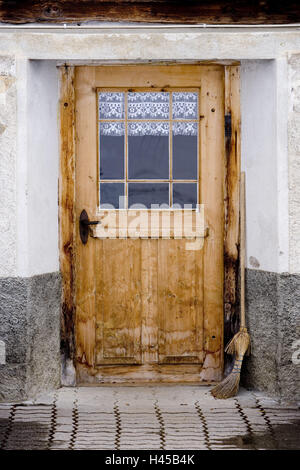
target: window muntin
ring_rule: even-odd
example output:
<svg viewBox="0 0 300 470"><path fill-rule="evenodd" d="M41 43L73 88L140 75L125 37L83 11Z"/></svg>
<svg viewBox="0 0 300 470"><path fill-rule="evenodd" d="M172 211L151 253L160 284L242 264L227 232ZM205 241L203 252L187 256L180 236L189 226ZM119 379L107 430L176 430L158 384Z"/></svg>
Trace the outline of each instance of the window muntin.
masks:
<svg viewBox="0 0 300 470"><path fill-rule="evenodd" d="M141 204L146 208L151 208L151 204L173 209L188 207L195 208L199 200L199 89L187 89L162 91L120 90L116 91L101 89L98 94L99 205L100 209L112 208L121 209L136 208ZM116 203L116 196L121 196L121 203Z"/></svg>

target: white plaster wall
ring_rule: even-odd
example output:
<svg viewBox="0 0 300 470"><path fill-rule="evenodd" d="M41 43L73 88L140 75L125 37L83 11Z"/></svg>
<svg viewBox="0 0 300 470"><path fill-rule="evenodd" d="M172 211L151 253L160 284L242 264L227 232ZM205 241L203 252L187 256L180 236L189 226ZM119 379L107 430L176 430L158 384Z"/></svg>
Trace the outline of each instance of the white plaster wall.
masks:
<svg viewBox="0 0 300 470"><path fill-rule="evenodd" d="M5 56L0 58L0 234L1 238L0 259L0 277L19 276L24 277L43 273L59 271L58 244L58 165L59 161L58 140L58 75L55 62L47 61L28 61L28 59Z"/></svg>
<svg viewBox="0 0 300 470"><path fill-rule="evenodd" d="M54 272L59 270L58 233L58 167L59 163L58 132L58 72L55 63L47 61L30 61L28 73L28 92L27 115L28 137L27 145L28 159L28 251L28 275Z"/></svg>
<svg viewBox="0 0 300 470"><path fill-rule="evenodd" d="M285 61L281 64L274 60L270 61L243 61L241 69L241 103L242 125L241 133L242 143L242 167L246 174L246 207L247 267L274 272L287 272L289 267L288 234L288 193L286 136L287 132L287 120L284 105L281 101L283 95L287 100L287 75L284 67ZM282 103L278 110L278 102Z"/></svg>
<svg viewBox="0 0 300 470"><path fill-rule="evenodd" d="M58 174L57 85L56 62L92 63L161 60L191 61L196 60L227 60L236 59L242 61L242 152L243 164L247 172L247 238L248 266L269 271L300 271L299 224L299 192L298 151L300 146L298 104L299 95L298 68L294 62L286 63L289 54L300 51L300 31L295 28L287 31L276 30L254 31L250 29L232 31L201 29L167 30L155 31L145 28L140 31L83 31L78 32L63 31L43 32L14 30L7 32L0 29L0 73L11 74L12 80L8 90L4 95L0 86L0 97L7 108L1 107L0 123L6 126L4 134L0 125L1 184L0 217L3 234L0 255L0 276L15 275L25 276L58 270L57 183ZM294 105L288 100L289 86L288 77L295 86L297 97L293 95ZM287 132L288 104L290 108L289 136ZM290 164L289 177L290 193L288 193L288 160ZM16 59L16 71L13 64L11 57ZM14 73L18 81L15 88Z"/></svg>
<svg viewBox="0 0 300 470"><path fill-rule="evenodd" d="M24 89L20 92L18 114L21 125L19 125L18 154L18 231L17 272L20 277L59 271L58 256L58 168L59 160L58 137L58 75L56 64L50 61L20 61L18 66L26 78Z"/></svg>
<svg viewBox="0 0 300 470"><path fill-rule="evenodd" d="M290 242L290 273L300 273L300 53L296 54L291 54L289 58L289 124L288 128L289 132L289 202Z"/></svg>
<svg viewBox="0 0 300 470"><path fill-rule="evenodd" d="M16 224L16 144L17 122L17 106L16 73L15 58L12 56L0 56L0 241L0 275L5 277L15 275L16 271L16 248L17 242L16 237L17 233Z"/></svg>

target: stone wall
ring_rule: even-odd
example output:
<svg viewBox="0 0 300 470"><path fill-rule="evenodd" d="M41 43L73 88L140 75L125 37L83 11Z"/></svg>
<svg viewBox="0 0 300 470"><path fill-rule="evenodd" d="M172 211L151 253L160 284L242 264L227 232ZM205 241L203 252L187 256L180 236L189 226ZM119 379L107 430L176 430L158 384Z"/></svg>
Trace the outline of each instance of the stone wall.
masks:
<svg viewBox="0 0 300 470"><path fill-rule="evenodd" d="M251 355L245 358L243 368L242 381L245 386L267 392L269 394L279 396L285 399L293 401L300 400L300 366L294 362L292 357L294 351L293 346L300 335L300 317L299 313L300 303L300 275L282 274L250 269L246 273L246 308L247 320L251 338Z"/></svg>
<svg viewBox="0 0 300 470"><path fill-rule="evenodd" d="M0 337L6 346L6 363L0 366L0 399L13 400L23 399L60 386L60 309L61 289L60 276L56 274L45 274L28 278L9 277L0 279Z"/></svg>

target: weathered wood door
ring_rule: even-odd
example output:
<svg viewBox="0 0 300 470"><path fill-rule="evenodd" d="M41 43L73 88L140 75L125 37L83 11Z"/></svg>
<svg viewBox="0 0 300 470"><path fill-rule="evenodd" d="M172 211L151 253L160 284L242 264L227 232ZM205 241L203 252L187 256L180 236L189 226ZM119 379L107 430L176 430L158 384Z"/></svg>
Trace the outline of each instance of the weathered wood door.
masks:
<svg viewBox="0 0 300 470"><path fill-rule="evenodd" d="M224 213L224 68L219 65L134 65L128 66L75 67L75 118L76 140L75 193L75 267L76 347L78 382L83 383L162 381L167 382L198 382L219 380L222 374L223 360L223 274ZM83 245L79 231L79 217L84 208L92 221L101 221L101 225L90 226L90 235L87 243ZM194 218L201 213L205 226L200 235L196 233ZM180 231L184 213L188 213L185 232ZM190 204L185 212L184 204Z"/></svg>

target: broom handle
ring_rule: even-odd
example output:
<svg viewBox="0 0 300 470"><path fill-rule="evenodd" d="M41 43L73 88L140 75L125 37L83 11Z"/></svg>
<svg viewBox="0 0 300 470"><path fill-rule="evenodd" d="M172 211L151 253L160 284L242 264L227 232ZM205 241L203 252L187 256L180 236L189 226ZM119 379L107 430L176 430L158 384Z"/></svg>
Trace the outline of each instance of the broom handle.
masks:
<svg viewBox="0 0 300 470"><path fill-rule="evenodd" d="M241 281L241 294L240 292L241 297L240 301L241 303L240 308L241 312L240 319L240 328L246 328L245 309L245 172L241 172L240 196L240 259Z"/></svg>

